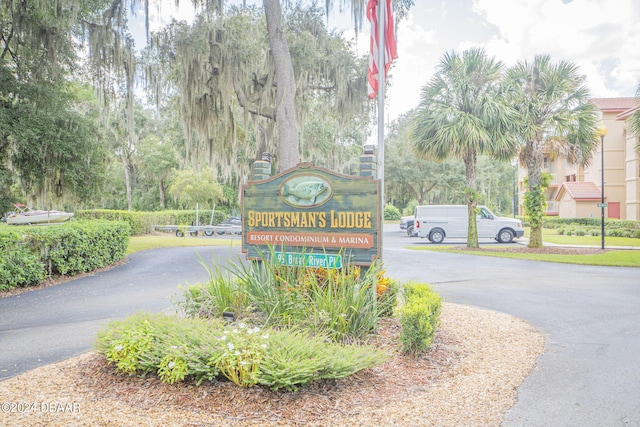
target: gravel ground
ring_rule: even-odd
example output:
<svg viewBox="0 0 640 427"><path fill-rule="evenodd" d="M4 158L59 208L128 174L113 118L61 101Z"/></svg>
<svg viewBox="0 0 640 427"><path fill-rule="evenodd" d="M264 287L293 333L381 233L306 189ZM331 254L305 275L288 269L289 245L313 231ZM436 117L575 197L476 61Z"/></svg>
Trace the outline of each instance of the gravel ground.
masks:
<svg viewBox="0 0 640 427"><path fill-rule="evenodd" d="M392 358L384 364L361 372L347 380L319 382L293 393L274 392L258 387L242 389L228 382L218 382L197 387L193 384L164 385L154 377L140 378L118 374L97 354L89 353L55 364L43 367L0 382L0 426L13 426L257 426L499 426L507 410L517 401L517 388L533 368L544 347L544 337L528 323L505 314L466 306L444 303L439 328L432 348L416 360L397 354L399 325L393 320L382 323L376 344L390 352Z"/></svg>

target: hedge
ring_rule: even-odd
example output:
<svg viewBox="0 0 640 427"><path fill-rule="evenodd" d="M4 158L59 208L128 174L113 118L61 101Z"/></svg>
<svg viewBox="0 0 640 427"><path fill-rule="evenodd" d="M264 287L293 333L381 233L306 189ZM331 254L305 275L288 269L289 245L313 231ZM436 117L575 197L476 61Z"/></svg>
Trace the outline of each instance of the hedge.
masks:
<svg viewBox="0 0 640 427"><path fill-rule="evenodd" d="M569 226L601 227L601 217L581 218L568 218L548 217L544 219L543 228L565 228ZM640 224L638 221L613 219L607 218L605 221L605 228L610 228L612 229L617 228L630 229L632 230L640 228Z"/></svg>
<svg viewBox="0 0 640 427"><path fill-rule="evenodd" d="M141 235L150 233L154 226L171 225L190 225L196 223L196 210L185 210L183 211L171 210L152 212L141 212L121 210L93 209L95 210L80 210L75 215L75 219L101 219L113 221L124 221L128 223L130 227L132 235ZM213 225L221 223L228 217L228 213L222 210L216 210L212 221L212 210L198 210L198 223L201 225L208 225L211 221Z"/></svg>
<svg viewBox="0 0 640 427"><path fill-rule="evenodd" d="M124 257L129 242L130 228L127 222L117 221L93 220L95 221L71 221L63 224L51 226L35 226L15 228L0 227L0 290L6 290L18 286L25 286L39 283L47 277L55 274L72 275L93 270L110 265Z"/></svg>

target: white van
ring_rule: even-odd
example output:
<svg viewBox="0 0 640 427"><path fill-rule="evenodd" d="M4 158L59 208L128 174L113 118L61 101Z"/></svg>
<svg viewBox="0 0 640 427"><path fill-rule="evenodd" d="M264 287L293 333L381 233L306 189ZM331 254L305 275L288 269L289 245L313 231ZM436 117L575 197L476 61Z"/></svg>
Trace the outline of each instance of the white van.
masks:
<svg viewBox="0 0 640 427"><path fill-rule="evenodd" d="M427 238L434 243L440 243L446 238L468 238L468 207L464 205L425 205L416 207L414 213L415 217L414 230L419 238ZM492 238L502 243L510 243L515 238L523 237L524 231L521 221L513 218L495 216L486 206L478 206L477 213L478 238Z"/></svg>

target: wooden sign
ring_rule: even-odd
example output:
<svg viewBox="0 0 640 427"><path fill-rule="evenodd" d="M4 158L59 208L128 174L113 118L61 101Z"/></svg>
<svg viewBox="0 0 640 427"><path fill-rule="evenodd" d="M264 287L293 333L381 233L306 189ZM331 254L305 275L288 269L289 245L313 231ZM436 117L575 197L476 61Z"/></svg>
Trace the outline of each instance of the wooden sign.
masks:
<svg viewBox="0 0 640 427"><path fill-rule="evenodd" d="M242 188L243 238L242 249L249 259L258 259L270 253L270 247L277 251L279 261L286 265L321 266L327 268L338 268L345 263L359 265L370 265L375 260L380 258L381 214L379 195L380 191L380 181L369 177L343 175L308 163L304 163L265 180L250 182Z"/></svg>

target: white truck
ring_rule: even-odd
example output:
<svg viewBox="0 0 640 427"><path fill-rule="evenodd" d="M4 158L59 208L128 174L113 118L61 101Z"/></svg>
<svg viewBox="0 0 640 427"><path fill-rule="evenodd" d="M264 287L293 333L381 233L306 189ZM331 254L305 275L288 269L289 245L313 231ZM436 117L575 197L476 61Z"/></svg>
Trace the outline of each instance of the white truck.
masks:
<svg viewBox="0 0 640 427"><path fill-rule="evenodd" d="M442 243L445 238L468 238L468 207L464 205L425 205L416 207L414 213L415 218L414 229L418 237L427 238L434 243ZM485 206L478 206L476 218L477 218L478 238L493 238L501 243L511 243L514 238L523 237L524 231L521 221L514 218L499 217L494 214Z"/></svg>

